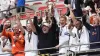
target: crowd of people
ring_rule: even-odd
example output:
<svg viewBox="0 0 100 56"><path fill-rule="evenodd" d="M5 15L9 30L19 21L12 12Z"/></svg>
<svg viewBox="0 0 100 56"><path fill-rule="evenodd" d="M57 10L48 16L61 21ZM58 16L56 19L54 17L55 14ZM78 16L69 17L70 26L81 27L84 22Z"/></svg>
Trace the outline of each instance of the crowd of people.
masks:
<svg viewBox="0 0 100 56"><path fill-rule="evenodd" d="M81 0L65 0L65 5L67 9L68 7L68 13L67 13L63 15L59 15L56 8L54 3L49 4L47 9L45 10L44 15L43 17L42 12L40 16L39 17L37 11L32 19L29 14L30 13L24 13L27 17L27 22L26 26L23 26L20 21L21 17L20 9L17 10L18 13L16 14L15 23L12 27L11 23L12 24L10 20L9 21L6 16L5 19L3 19L0 25L0 53L1 53L5 54L5 55L0 55L1 56L36 56L40 54L53 54L58 52L61 53L66 53L58 56L66 56L69 49L70 50L74 52L86 51L92 49L100 48L100 43L94 44L90 44L88 43L100 42L100 9L98 3L95 3L94 0L89 1L87 2L86 0L86 4ZM94 6L90 7L92 6L88 3L90 2L94 3ZM81 7L84 3L87 6L85 7ZM94 56L92 55L81 55L84 56ZM44 49L45 48L52 48L53 49ZM89 44L87 45L80 45L81 44ZM39 49L43 49L45 50L37 50ZM79 45L80 46L73 46L75 45ZM23 9L25 7L23 7L24 5L22 5ZM6 54L4 53L8 53L10 54ZM54 48L51 47L56 47ZM23 52L26 51L28 52ZM22 3L24 4L24 2ZM22 12L24 12L23 10ZM33 22L32 20L33 18ZM99 54L98 56L100 56ZM68 47L69 46L71 47Z"/></svg>

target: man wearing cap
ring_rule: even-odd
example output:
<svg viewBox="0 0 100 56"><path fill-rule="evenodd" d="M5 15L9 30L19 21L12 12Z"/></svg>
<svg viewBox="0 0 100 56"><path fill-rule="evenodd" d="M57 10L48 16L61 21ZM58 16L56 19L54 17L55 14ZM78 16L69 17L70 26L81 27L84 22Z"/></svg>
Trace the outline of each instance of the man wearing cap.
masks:
<svg viewBox="0 0 100 56"><path fill-rule="evenodd" d="M54 17L53 16L52 21L54 23L50 24L46 22L43 22L41 26L39 27L35 21L34 24L35 25L38 37L38 42L39 40L38 44L38 48L40 49L45 48L55 47L57 45L56 42L57 41L56 38L56 28L57 24L56 26L56 21ZM51 53L56 53L56 50L55 49L51 49L49 50L42 50L41 49L40 54L45 54L50 53L53 54ZM36 18L36 17L35 16L35 18Z"/></svg>

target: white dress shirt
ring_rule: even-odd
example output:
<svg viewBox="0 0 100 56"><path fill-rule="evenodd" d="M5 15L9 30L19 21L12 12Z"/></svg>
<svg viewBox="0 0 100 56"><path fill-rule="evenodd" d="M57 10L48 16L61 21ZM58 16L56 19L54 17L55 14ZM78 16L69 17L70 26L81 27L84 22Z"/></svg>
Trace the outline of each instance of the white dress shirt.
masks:
<svg viewBox="0 0 100 56"><path fill-rule="evenodd" d="M69 45L69 31L67 25L63 26L65 27L60 27L59 40L59 45L62 47L67 46L65 45ZM66 54L63 55L58 55L61 56L67 56L65 55L67 54L67 50L69 50L69 47L65 47L65 48L59 48L59 53L66 53Z"/></svg>
<svg viewBox="0 0 100 56"><path fill-rule="evenodd" d="M82 28L82 30L79 30L79 35L77 31L78 31L77 28L74 27L72 31L73 35L73 36L70 37L70 45L74 45L85 44L89 44L89 35L88 31L84 25ZM75 46L70 48L70 50L75 51L82 51L89 50L89 45L83 45L79 46Z"/></svg>
<svg viewBox="0 0 100 56"><path fill-rule="evenodd" d="M29 32L25 31L25 51L30 50L37 50L37 46L38 40L37 34L36 36L32 31L31 37L30 35L31 38L29 43L29 38L28 33ZM38 53L38 51L33 51L31 52L27 52L26 51L25 56L36 56Z"/></svg>

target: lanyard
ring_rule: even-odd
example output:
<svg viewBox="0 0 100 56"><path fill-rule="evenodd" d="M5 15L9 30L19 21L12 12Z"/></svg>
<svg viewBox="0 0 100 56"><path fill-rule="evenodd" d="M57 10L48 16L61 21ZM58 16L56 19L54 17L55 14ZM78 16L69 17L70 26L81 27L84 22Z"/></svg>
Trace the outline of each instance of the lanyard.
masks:
<svg viewBox="0 0 100 56"><path fill-rule="evenodd" d="M28 33L28 39L29 43L31 39L31 35L33 35Z"/></svg>
<svg viewBox="0 0 100 56"><path fill-rule="evenodd" d="M78 41L80 44L81 33L82 35L82 31L81 29L79 33L79 30L77 30L78 38L79 39ZM79 46L79 50L80 52L81 45Z"/></svg>
<svg viewBox="0 0 100 56"><path fill-rule="evenodd" d="M61 36L62 35L62 31L63 31L62 27L61 27L59 35Z"/></svg>
<svg viewBox="0 0 100 56"><path fill-rule="evenodd" d="M82 35L82 31L81 29L79 33L79 30L77 30L77 32L79 40L80 42L81 33Z"/></svg>

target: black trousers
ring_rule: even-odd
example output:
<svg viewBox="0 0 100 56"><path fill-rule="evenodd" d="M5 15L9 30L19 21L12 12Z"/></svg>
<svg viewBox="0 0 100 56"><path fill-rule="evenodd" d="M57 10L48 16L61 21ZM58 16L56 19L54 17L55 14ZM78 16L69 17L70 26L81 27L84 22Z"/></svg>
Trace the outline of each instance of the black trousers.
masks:
<svg viewBox="0 0 100 56"><path fill-rule="evenodd" d="M56 53L57 50L55 49L51 49L49 50L40 50L40 54L47 54L47 53L51 54Z"/></svg>
<svg viewBox="0 0 100 56"><path fill-rule="evenodd" d="M16 11L17 9L17 13L24 12L25 12L25 6L19 6L21 7L17 7Z"/></svg>

